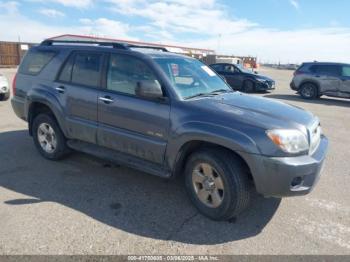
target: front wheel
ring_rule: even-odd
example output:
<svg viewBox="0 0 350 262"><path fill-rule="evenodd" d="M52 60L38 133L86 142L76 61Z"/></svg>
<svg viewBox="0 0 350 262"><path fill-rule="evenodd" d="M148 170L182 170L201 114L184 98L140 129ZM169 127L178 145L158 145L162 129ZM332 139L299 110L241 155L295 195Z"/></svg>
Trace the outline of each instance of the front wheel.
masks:
<svg viewBox="0 0 350 262"><path fill-rule="evenodd" d="M42 156L50 160L58 160L65 156L69 151L66 144L66 140L55 119L52 115L48 114L39 114L33 121L33 139L36 147Z"/></svg>
<svg viewBox="0 0 350 262"><path fill-rule="evenodd" d="M255 91L255 83L250 80L245 80L247 81L244 81L242 89L243 92L247 93L251 93Z"/></svg>
<svg viewBox="0 0 350 262"><path fill-rule="evenodd" d="M212 150L208 149L193 154L187 162L185 173L186 188L193 203L202 214L214 220L226 220L235 217L248 207L250 201L251 187L247 172L243 164L239 158L223 150Z"/></svg>

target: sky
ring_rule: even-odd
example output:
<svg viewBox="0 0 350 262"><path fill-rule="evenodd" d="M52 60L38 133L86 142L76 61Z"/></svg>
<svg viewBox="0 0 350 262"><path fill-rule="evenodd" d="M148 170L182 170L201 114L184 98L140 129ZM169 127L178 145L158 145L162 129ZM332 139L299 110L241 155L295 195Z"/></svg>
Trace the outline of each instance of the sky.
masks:
<svg viewBox="0 0 350 262"><path fill-rule="evenodd" d="M213 49L220 54L257 56L260 62L269 63L298 63L306 61L327 61L350 62L350 0L190 0L26 0L18 1L0 0L0 41L18 41L39 42L46 38L64 34L77 34L162 43Z"/></svg>

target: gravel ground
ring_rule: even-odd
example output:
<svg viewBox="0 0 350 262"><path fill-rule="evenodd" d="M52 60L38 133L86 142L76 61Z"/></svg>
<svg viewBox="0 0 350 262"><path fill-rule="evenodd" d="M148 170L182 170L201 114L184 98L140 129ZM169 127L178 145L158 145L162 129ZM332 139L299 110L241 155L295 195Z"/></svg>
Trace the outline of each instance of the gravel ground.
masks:
<svg viewBox="0 0 350 262"><path fill-rule="evenodd" d="M112 165L84 154L75 153L61 162L48 161L39 156L27 131L26 123L17 118L13 112L9 101L0 103L0 254L139 254L143 255L160 254L344 254L350 255L350 148L350 100L327 98L315 101L303 101L288 88L293 72L284 70L261 69L261 73L269 75L277 80L277 91L265 94L257 94L299 106L313 112L322 120L324 133L330 138L330 148L327 161L319 184L311 194L305 197L279 199L266 199L256 196L250 209L239 217L235 223L221 222L213 222L198 214L189 202L181 181L168 181L129 169ZM14 70L2 69L0 71L12 81Z"/></svg>

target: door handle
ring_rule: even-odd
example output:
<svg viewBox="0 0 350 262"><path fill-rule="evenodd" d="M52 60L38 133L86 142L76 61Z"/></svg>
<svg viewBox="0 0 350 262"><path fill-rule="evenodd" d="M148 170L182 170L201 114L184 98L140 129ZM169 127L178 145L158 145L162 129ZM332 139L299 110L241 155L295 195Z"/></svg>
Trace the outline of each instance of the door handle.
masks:
<svg viewBox="0 0 350 262"><path fill-rule="evenodd" d="M65 91L65 87L63 86L58 87L54 88L60 93L64 93Z"/></svg>
<svg viewBox="0 0 350 262"><path fill-rule="evenodd" d="M113 103L115 101L108 96L105 97L99 97L99 100L107 104Z"/></svg>

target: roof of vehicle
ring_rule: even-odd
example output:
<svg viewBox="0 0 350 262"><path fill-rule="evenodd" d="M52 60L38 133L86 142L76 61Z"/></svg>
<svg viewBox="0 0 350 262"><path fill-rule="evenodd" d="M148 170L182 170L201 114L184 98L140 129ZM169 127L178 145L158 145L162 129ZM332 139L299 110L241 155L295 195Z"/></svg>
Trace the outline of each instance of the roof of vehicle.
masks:
<svg viewBox="0 0 350 262"><path fill-rule="evenodd" d="M337 62L304 62L303 65L350 65L350 64Z"/></svg>

